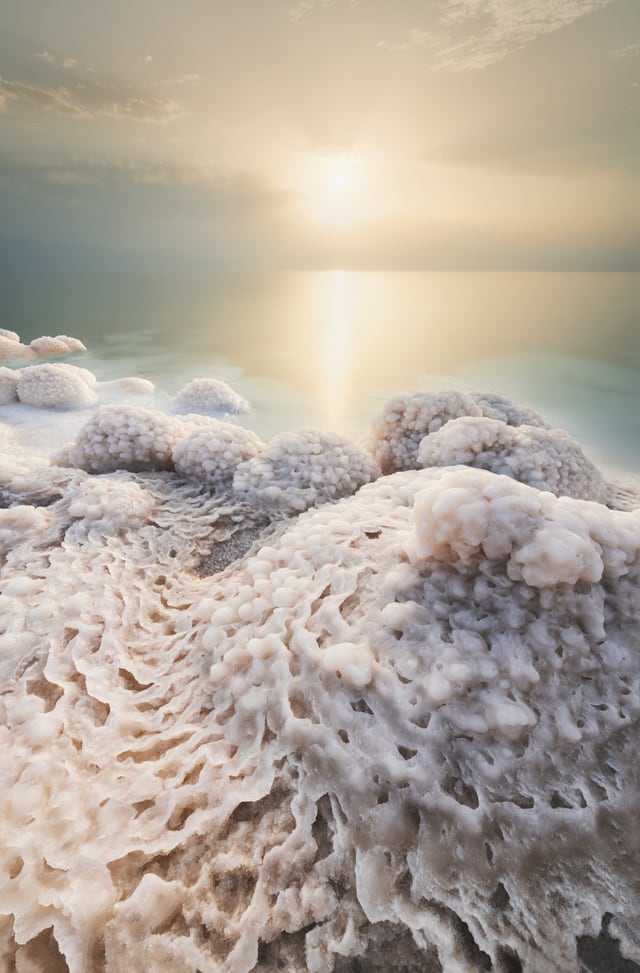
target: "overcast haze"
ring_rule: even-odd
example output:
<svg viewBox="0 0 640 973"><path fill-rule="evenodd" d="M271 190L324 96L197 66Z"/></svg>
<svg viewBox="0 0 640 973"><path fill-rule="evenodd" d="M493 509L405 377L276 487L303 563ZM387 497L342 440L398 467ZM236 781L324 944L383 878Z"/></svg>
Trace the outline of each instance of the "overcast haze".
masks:
<svg viewBox="0 0 640 973"><path fill-rule="evenodd" d="M4 257L26 262L46 244L51 252L81 254L83 263L113 260L112 250L144 261L226 267L541 269L638 269L640 265L640 0L292 0L111 0L3 0L0 12L0 241Z"/></svg>

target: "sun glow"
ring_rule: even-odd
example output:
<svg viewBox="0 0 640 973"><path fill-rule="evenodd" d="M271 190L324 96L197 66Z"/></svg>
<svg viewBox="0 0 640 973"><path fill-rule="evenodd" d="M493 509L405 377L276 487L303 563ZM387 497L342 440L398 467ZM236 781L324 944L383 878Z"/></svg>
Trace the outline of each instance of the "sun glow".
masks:
<svg viewBox="0 0 640 973"><path fill-rule="evenodd" d="M299 187L306 212L313 221L335 227L352 225L360 222L370 215L373 209L373 200L369 182L369 167L362 158L348 153L332 155L320 155L308 157L304 160L299 179Z"/></svg>

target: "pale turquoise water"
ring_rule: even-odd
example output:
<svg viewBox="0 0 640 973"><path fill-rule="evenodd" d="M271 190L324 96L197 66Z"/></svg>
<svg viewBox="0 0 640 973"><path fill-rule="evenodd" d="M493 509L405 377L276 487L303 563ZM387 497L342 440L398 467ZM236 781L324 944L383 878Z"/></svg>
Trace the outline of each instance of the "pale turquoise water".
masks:
<svg viewBox="0 0 640 973"><path fill-rule="evenodd" d="M255 412L248 422L264 436L309 424L358 436L365 431L370 417L393 392L453 388L500 391L534 407L578 438L596 460L630 470L640 471L640 273L356 273L335 271L322 273L260 274L37 274L0 275L0 325L18 331L26 342L41 334L67 333L81 338L90 349L82 362L104 379L135 373L150 378L163 390L171 394L192 377L207 375L223 378L253 402Z"/></svg>

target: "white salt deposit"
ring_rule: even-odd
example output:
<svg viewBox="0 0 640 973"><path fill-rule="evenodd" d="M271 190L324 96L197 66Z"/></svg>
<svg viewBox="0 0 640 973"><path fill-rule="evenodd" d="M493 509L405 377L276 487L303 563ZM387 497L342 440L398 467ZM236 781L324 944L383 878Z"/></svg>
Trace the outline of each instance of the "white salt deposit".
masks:
<svg viewBox="0 0 640 973"><path fill-rule="evenodd" d="M17 401L18 397L17 392L17 388L19 377L19 372L4 366L0 366L0 405L5 405Z"/></svg>
<svg viewBox="0 0 640 973"><path fill-rule="evenodd" d="M381 414L374 419L371 430L371 449L384 474L419 467L418 448L425 436L435 432L452 419L464 416L485 416L515 426L526 424L533 426L545 426L544 420L532 410L514 403L500 395L479 393L467 394L455 391L446 391L435 393L417 393L405 396L396 396L386 404Z"/></svg>
<svg viewBox="0 0 640 973"><path fill-rule="evenodd" d="M286 433L275 436L265 451L241 464L236 472L233 483L236 495L254 505L286 514L296 514L322 502L332 501L353 494L361 485L379 477L379 470L371 458L354 443L338 435L306 429L298 433Z"/></svg>
<svg viewBox="0 0 640 973"><path fill-rule="evenodd" d="M418 450L418 462L422 467L464 465L485 469L514 478L542 490L548 490L555 494L606 502L610 491L602 475L584 454L578 445L563 430L542 428L525 425L513 427L500 420L481 417L462 417L450 421L438 430L423 439Z"/></svg>
<svg viewBox="0 0 640 973"><path fill-rule="evenodd" d="M250 412L250 404L224 381L208 378L195 378L175 396L172 404L175 412L179 414L186 414L190 413L210 415L236 415Z"/></svg>
<svg viewBox="0 0 640 973"><path fill-rule="evenodd" d="M96 378L87 370L61 363L49 363L30 366L20 370L17 388L18 399L24 404L47 409L85 407L93 404L97 399L93 387Z"/></svg>
<svg viewBox="0 0 640 973"><path fill-rule="evenodd" d="M251 436L237 426L172 418L128 405L97 410L66 455L72 466L4 469L0 530L0 954L6 969L32 973L174 973L352 973L367 971L574 973L580 936L597 936L604 916L627 959L640 963L637 751L640 744L640 515L538 489L489 470L459 466L409 471L381 477L369 458L346 440L316 432L276 437L264 451L236 465ZM378 445L385 463L416 455L428 410L424 402L397 409ZM318 502L324 505L270 527L244 556L225 560L213 577L199 577L197 568L212 551L234 551L234 538L259 531L264 509L289 514ZM468 429L455 448L476 458L476 433L496 426L457 418L448 429ZM438 427L458 409L481 406L444 395L430 415ZM532 432L523 427L503 454L508 458ZM212 491L234 472L233 489ZM183 462L191 480L168 471Z"/></svg>
<svg viewBox="0 0 640 973"><path fill-rule="evenodd" d="M216 487L224 485L229 486L236 470L241 463L254 457L263 449L264 445L256 434L246 429L210 417L203 421L187 424L187 432L174 447L172 455L176 472L182 475Z"/></svg>
<svg viewBox="0 0 640 973"><path fill-rule="evenodd" d="M86 346L77 338L65 335L51 336L43 336L32 340L28 346L21 343L19 334L0 327L0 362L5 361L12 362L29 361L41 358L65 355L86 350Z"/></svg>
<svg viewBox="0 0 640 973"><path fill-rule="evenodd" d="M74 466L92 473L104 473L122 469L133 471L172 469L172 449L184 430L181 422L155 410L133 405L109 405L99 408L81 429L75 443L65 449L57 459L61 465Z"/></svg>

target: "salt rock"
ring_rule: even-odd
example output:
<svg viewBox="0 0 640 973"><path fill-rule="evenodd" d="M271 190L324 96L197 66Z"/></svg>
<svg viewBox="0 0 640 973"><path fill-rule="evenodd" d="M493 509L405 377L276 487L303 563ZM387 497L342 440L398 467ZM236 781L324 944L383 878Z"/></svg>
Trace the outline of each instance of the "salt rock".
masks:
<svg viewBox="0 0 640 973"><path fill-rule="evenodd" d="M462 464L509 476L539 489L580 499L587 499L605 503L611 490L603 476L584 454L581 448L563 430L542 428L525 425L514 427L501 420L482 417L462 417L450 421L438 430L423 439L418 449L418 462L424 467Z"/></svg>
<svg viewBox="0 0 640 973"><path fill-rule="evenodd" d="M92 473L106 473L122 470L138 471L171 469L173 465L172 450L185 430L179 421L155 410L133 405L107 405L99 408L78 433L75 443L65 449L55 460L62 465L74 466Z"/></svg>
<svg viewBox="0 0 640 973"><path fill-rule="evenodd" d="M41 408L59 409L83 407L93 404L97 399L93 388L96 379L88 370L77 368L72 365L60 363L50 363L30 366L21 370L17 387L18 399L25 404Z"/></svg>
<svg viewBox="0 0 640 973"><path fill-rule="evenodd" d="M337 435L313 430L305 430L298 433L283 433L273 438L264 452L240 464L234 478L233 485L235 494L251 504L258 504L269 510L286 514L298 513L319 503L335 500L353 493L365 483L377 478L379 470L368 455L353 442Z"/></svg>
<svg viewBox="0 0 640 973"><path fill-rule="evenodd" d="M179 414L197 413L208 415L224 414L229 415L236 415L250 412L250 404L226 383L220 380L208 378L198 378L193 380L178 393L173 400L173 410Z"/></svg>

